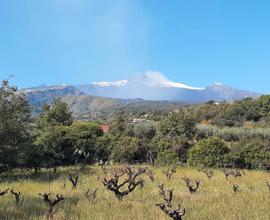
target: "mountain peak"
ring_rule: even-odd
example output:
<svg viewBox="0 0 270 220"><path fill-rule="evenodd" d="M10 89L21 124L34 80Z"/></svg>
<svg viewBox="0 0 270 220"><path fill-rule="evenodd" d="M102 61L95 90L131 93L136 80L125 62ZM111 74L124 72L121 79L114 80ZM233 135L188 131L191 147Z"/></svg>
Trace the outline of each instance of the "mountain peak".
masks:
<svg viewBox="0 0 270 220"><path fill-rule="evenodd" d="M223 86L225 85L219 82L216 82L211 85L216 86Z"/></svg>
<svg viewBox="0 0 270 220"><path fill-rule="evenodd" d="M127 80L120 80L122 81L107 82L108 81L98 82L93 82L92 85L94 85L104 87L108 87L113 86L117 87L126 85L128 82Z"/></svg>
<svg viewBox="0 0 270 220"><path fill-rule="evenodd" d="M196 90L203 90L204 88L193 87L182 83L174 82L170 80L161 73L157 71L147 71L147 72L135 76L130 78L129 80L123 80L110 82L106 81L96 82L90 83L95 86L106 87L121 87L129 85L127 84L137 85L141 85L154 87L175 88L183 89Z"/></svg>
<svg viewBox="0 0 270 220"><path fill-rule="evenodd" d="M136 99L138 98L148 100L159 100L178 101L184 103L202 103L210 100L221 101L232 101L242 99L248 97L252 97L254 98L260 96L260 94L242 90L236 89L221 83L214 83L205 88L193 87L185 84L172 81L158 71L149 71L138 75L127 80L123 80L111 82L108 81L96 82L89 84L73 86L71 85L59 85L51 86L43 85L39 87L27 89L24 89L23 92L28 93L32 98L35 94L44 97L49 97L51 101L56 97L64 97L70 95L88 95L124 99Z"/></svg>

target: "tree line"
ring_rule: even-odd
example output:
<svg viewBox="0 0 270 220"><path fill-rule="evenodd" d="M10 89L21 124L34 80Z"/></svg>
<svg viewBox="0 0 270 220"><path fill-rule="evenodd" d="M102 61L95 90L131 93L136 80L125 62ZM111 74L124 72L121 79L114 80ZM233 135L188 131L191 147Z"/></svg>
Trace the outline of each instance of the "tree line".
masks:
<svg viewBox="0 0 270 220"><path fill-rule="evenodd" d="M31 113L31 108L25 96L18 91L16 87L10 85L8 81L4 80L0 88L0 170L12 169L16 167L29 168L37 170L44 167L49 168L55 168L59 166L77 164L89 164L101 161L111 161L123 163L181 164L186 164L194 166L215 167L231 166L241 168L253 168L270 169L270 142L259 135L251 135L244 138L226 138L214 132L205 132L205 128L197 127L201 123L221 129L230 127L237 128L247 127L251 129L267 127L270 113L270 96L263 96L258 99L246 99L232 103L221 103L209 102L204 105L184 107L180 110L154 115L139 123L133 123L133 118L128 114L122 113L115 116L113 120L108 122L110 128L108 133L103 133L99 122L88 122L74 121L67 105L57 99L49 105L45 104L40 115L33 117Z"/></svg>

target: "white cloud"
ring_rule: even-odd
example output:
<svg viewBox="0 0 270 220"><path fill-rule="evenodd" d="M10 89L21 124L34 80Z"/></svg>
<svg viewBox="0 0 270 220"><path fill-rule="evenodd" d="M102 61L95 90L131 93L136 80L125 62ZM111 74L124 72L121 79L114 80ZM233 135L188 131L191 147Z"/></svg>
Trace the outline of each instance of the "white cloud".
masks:
<svg viewBox="0 0 270 220"><path fill-rule="evenodd" d="M147 72L143 74L149 79L148 82L154 85L160 86L163 87L183 88L187 89L200 90L204 89L205 88L201 88L193 87L189 86L182 83L174 82L165 77L161 72L155 71L147 71Z"/></svg>

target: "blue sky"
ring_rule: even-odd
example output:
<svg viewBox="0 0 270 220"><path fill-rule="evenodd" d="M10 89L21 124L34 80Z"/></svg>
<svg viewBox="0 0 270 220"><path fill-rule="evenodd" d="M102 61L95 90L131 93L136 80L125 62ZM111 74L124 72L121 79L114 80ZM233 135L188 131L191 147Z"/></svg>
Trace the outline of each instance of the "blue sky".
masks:
<svg viewBox="0 0 270 220"><path fill-rule="evenodd" d="M270 2L265 0L161 0L16 0L0 0L0 79L7 78L11 73L17 76L11 81L21 87L28 87L43 84L57 84L61 83L72 84L89 83L95 81L105 81L127 79L136 74L143 73L149 70L155 70L161 72L172 80L195 86L203 87L214 82L221 82L239 88L261 92L270 93Z"/></svg>

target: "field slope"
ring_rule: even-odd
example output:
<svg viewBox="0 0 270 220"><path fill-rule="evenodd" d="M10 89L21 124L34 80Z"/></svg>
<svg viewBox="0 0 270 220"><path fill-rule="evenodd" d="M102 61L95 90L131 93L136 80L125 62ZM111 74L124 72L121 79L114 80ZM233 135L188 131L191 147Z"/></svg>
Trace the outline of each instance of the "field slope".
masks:
<svg viewBox="0 0 270 220"><path fill-rule="evenodd" d="M14 199L10 193L0 197L0 219L16 219L20 220L39 219L46 219L46 215L47 207L38 194L47 192L58 193L64 195L66 199L60 203L53 218L59 220L64 219L103 220L107 219L116 220L125 220L129 219L138 220L158 220L169 219L155 204L163 201L159 193L158 183L164 183L165 188L169 188L174 189L174 204L179 204L186 209L186 214L182 219L189 220L207 219L224 220L242 219L245 220L266 220L270 219L270 193L266 185L266 181L270 179L269 173L258 171L246 171L242 177L236 179L232 178L226 179L221 171L215 171L214 176L212 180L208 180L205 174L200 172L195 169L182 167L178 168L170 181L165 176L163 172L168 168L164 167L158 168L151 167L155 175L155 182L151 182L146 175L144 188L136 188L134 192L125 197L122 201L117 200L113 193L107 190L102 183L105 174L100 167L95 166L93 167L87 167L87 171L80 175L78 186L76 189L72 189L71 184L67 179L67 174L71 172L78 172L78 168L74 167L64 168L60 168L55 175L51 171L42 170L39 174L35 174L29 171L25 172L15 171L1 178L0 191L9 188L14 188L15 191L20 191L24 196L24 201L21 206L16 206ZM192 179L200 178L202 183L197 193L193 194L189 193L182 179L185 175ZM85 195L86 189L96 189L98 187L97 196L94 202L88 200ZM233 192L232 188L232 184L237 184L240 188L240 192Z"/></svg>

